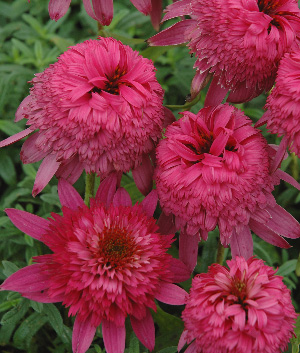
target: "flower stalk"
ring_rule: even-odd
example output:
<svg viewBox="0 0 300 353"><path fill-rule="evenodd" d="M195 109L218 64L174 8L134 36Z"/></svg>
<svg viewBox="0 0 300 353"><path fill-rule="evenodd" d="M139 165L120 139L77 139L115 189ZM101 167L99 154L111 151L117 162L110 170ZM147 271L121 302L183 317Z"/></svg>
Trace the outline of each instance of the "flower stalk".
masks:
<svg viewBox="0 0 300 353"><path fill-rule="evenodd" d="M85 196L84 201L87 206L89 206L89 204L90 198L94 196L95 177L95 173L92 173L88 174L87 172L86 177L85 192Z"/></svg>

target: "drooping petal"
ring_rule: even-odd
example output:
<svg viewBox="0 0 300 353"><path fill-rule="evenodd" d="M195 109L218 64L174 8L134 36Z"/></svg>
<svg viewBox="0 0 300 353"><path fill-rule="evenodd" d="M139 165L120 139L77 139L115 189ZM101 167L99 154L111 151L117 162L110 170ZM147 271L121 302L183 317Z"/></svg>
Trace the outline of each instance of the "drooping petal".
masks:
<svg viewBox="0 0 300 353"><path fill-rule="evenodd" d="M146 316L141 320L136 319L133 315L130 315L130 319L133 330L135 333L137 337L145 347L151 351L154 349L155 343L155 329L153 319L151 313L149 309L147 309L146 312Z"/></svg>
<svg viewBox="0 0 300 353"><path fill-rule="evenodd" d="M165 118L163 123L163 127L166 128L172 123L176 121L176 119L174 115L171 110L165 107L163 107L164 114Z"/></svg>
<svg viewBox="0 0 300 353"><path fill-rule="evenodd" d="M132 206L132 202L129 193L123 188L118 188L113 198L113 200L112 202L114 206Z"/></svg>
<svg viewBox="0 0 300 353"><path fill-rule="evenodd" d="M64 179L60 179L58 183L58 193L60 201L62 206L65 206L73 210L75 210L79 207L83 207L84 206L84 202L80 195L74 187L68 182Z"/></svg>
<svg viewBox="0 0 300 353"><path fill-rule="evenodd" d="M48 151L46 152L37 148L35 144L36 140L40 137L38 131L27 138L25 142L23 143L20 154L20 158L23 164L25 164L34 163L39 161L45 157L48 153Z"/></svg>
<svg viewBox="0 0 300 353"><path fill-rule="evenodd" d="M291 176L287 173L279 169L274 174L278 176L278 177L293 186L297 189L300 190L300 184Z"/></svg>
<svg viewBox="0 0 300 353"><path fill-rule="evenodd" d="M38 216L32 214L28 212L16 209L8 209L10 208L4 210L14 225L23 232L35 239L42 241L42 236L47 232L49 225L49 221L45 219Z"/></svg>
<svg viewBox="0 0 300 353"><path fill-rule="evenodd" d="M108 207L111 203L116 192L118 178L116 173L112 173L102 181L101 182L99 187L96 193L95 199L103 203Z"/></svg>
<svg viewBox="0 0 300 353"><path fill-rule="evenodd" d="M94 11L91 4L91 0L83 0L84 7L88 15L92 18L97 21L98 20L96 16L95 15Z"/></svg>
<svg viewBox="0 0 300 353"><path fill-rule="evenodd" d="M196 235L188 235L185 231L181 231L179 239L179 257L182 262L186 265L191 272L193 271L197 263L199 237L199 236L198 232Z"/></svg>
<svg viewBox="0 0 300 353"><path fill-rule="evenodd" d="M185 281L189 279L191 275L191 271L189 269L181 260L174 258L172 258L170 262L170 270L172 275L171 280L173 282L179 283Z"/></svg>
<svg viewBox="0 0 300 353"><path fill-rule="evenodd" d="M212 75L208 73L208 70L203 72L202 72L199 70L197 70L191 84L191 91L190 89L191 98L189 99L193 100L199 93L208 83Z"/></svg>
<svg viewBox="0 0 300 353"><path fill-rule="evenodd" d="M173 234L177 231L177 228L175 227L174 220L173 221L174 216L172 214L168 215L166 215L162 210L162 212L158 219L157 224L159 227L159 232L164 235Z"/></svg>
<svg viewBox="0 0 300 353"><path fill-rule="evenodd" d="M61 178L67 180L70 184L74 184L78 179L81 175L84 169L84 165L79 161L78 156L74 156L68 163L61 164L56 173L55 174L57 178Z"/></svg>
<svg viewBox="0 0 300 353"><path fill-rule="evenodd" d="M41 271L41 264L34 264L21 269L14 273L4 281L2 285L0 286L1 290L8 290L18 292L22 294L24 292L28 293L33 292L39 292L49 288L49 278L45 273Z"/></svg>
<svg viewBox="0 0 300 353"><path fill-rule="evenodd" d="M144 199L141 203L141 205L146 214L150 217L153 217L154 212L156 208L158 200L158 195L156 190L152 190Z"/></svg>
<svg viewBox="0 0 300 353"><path fill-rule="evenodd" d="M272 173L276 171L280 166L285 156L287 147L288 145L288 139L285 135L281 141L281 142L277 151L274 159L272 165L271 163L270 173Z"/></svg>
<svg viewBox="0 0 300 353"><path fill-rule="evenodd" d="M29 128L26 129L14 135L7 138L0 142L0 148L3 147L7 146L14 143L14 142L18 141L27 136L31 133L33 132L33 130Z"/></svg>
<svg viewBox="0 0 300 353"><path fill-rule="evenodd" d="M162 46L173 45L182 44L188 41L188 39L185 34L185 31L188 30L191 25L195 23L195 22L196 21L188 19L190 20L186 20L178 22L170 27L164 30L153 36L147 40L149 46Z"/></svg>
<svg viewBox="0 0 300 353"><path fill-rule="evenodd" d="M40 166L38 170L33 188L32 194L34 198L39 192L41 192L44 188L49 182L56 172L60 165L60 164L61 163L56 161L56 155L52 154L46 156Z"/></svg>
<svg viewBox="0 0 300 353"><path fill-rule="evenodd" d="M245 258L245 260L248 260L252 255L253 257L253 241L250 229L248 226L242 226L244 227L239 227L239 230L234 229L232 233L232 234L230 242L232 258L236 256L241 256Z"/></svg>
<svg viewBox="0 0 300 353"><path fill-rule="evenodd" d="M188 332L184 330L179 340L178 345L178 352L180 352L182 348L183 348L187 341L187 336Z"/></svg>
<svg viewBox="0 0 300 353"><path fill-rule="evenodd" d="M71 1L72 0L50 0L49 3L48 7L49 13L51 19L56 21L58 20L65 15L70 5Z"/></svg>
<svg viewBox="0 0 300 353"><path fill-rule="evenodd" d="M278 234L266 226L252 219L250 219L249 224L250 227L253 232L262 239L271 244L282 248L286 248L287 249L291 247L288 242L284 239Z"/></svg>
<svg viewBox="0 0 300 353"><path fill-rule="evenodd" d="M22 292L22 296L28 299L42 303L54 303L63 302L64 298L65 297L63 295L51 296L50 297L48 289L44 289L44 290L37 292Z"/></svg>
<svg viewBox="0 0 300 353"><path fill-rule="evenodd" d="M113 0L92 0L93 8L97 19L101 24L106 26L110 24L112 20L113 16Z"/></svg>
<svg viewBox="0 0 300 353"><path fill-rule="evenodd" d="M119 326L121 327L116 326L113 322L106 320L103 319L102 324L102 331L105 348L107 353L124 353L125 345L125 334L126 336L125 326Z"/></svg>
<svg viewBox="0 0 300 353"><path fill-rule="evenodd" d="M152 9L150 12L151 24L152 22L153 28L157 31L159 31L159 27L161 19L162 11L162 0L153 0L151 1L152 5Z"/></svg>
<svg viewBox="0 0 300 353"><path fill-rule="evenodd" d="M175 17L180 17L185 15L189 15L193 12L192 11L190 4L191 1L189 0L184 0L180 1L177 1L170 5L166 7L167 12L165 16L164 17L162 22L164 22L169 19L171 19Z"/></svg>
<svg viewBox="0 0 300 353"><path fill-rule="evenodd" d="M155 293L155 298L160 301L167 304L174 305L182 305L186 303L187 293L185 290L178 286L174 284L170 283L162 282L160 286L160 287L159 291Z"/></svg>
<svg viewBox="0 0 300 353"><path fill-rule="evenodd" d="M210 85L206 96L204 105L205 107L212 106L216 106L220 104L221 104L225 97L228 92L228 89L223 87L219 84L218 79L214 77Z"/></svg>
<svg viewBox="0 0 300 353"><path fill-rule="evenodd" d="M152 8L151 0L130 0L135 7L141 12L145 15L149 15Z"/></svg>
<svg viewBox="0 0 300 353"><path fill-rule="evenodd" d="M139 166L132 170L132 174L137 187L139 189L142 194L146 196L152 189L153 185L153 175L154 169L149 157L150 156L144 155L142 161L142 162Z"/></svg>
<svg viewBox="0 0 300 353"><path fill-rule="evenodd" d="M92 326L90 322L91 320L88 318L84 321L77 316L75 320L73 329L72 338L72 347L73 353L84 353L87 351L91 344L95 335L96 329L96 327Z"/></svg>
<svg viewBox="0 0 300 353"><path fill-rule="evenodd" d="M28 106L28 104L31 100L31 96L29 95L26 97L25 97L19 106L17 110L15 116L15 120L13 121L17 122L21 120L26 117Z"/></svg>

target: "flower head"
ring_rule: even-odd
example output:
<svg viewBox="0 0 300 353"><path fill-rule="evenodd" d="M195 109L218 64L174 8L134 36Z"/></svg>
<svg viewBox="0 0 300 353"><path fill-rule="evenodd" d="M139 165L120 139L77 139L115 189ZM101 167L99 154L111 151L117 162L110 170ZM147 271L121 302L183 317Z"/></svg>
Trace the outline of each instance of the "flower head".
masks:
<svg viewBox="0 0 300 353"><path fill-rule="evenodd" d="M33 195L39 193L55 173L73 183L83 171L100 173L102 177L114 170L125 172L140 165L144 157L152 150L160 137L164 118L164 109L162 105L163 91L155 76L155 68L150 60L144 58L127 46L112 38L100 38L100 40L89 40L70 48L60 56L57 62L35 77L32 81L33 86L29 95L21 104L16 115L16 120L27 118L28 129L3 141L1 147L13 142L38 129L24 144L21 153L22 163L31 163L45 158L37 175Z"/></svg>
<svg viewBox="0 0 300 353"><path fill-rule="evenodd" d="M83 4L89 16L103 25L109 25L113 18L113 0L83 0ZM142 13L145 15L150 15L154 27L158 29L162 10L160 2L158 2L151 0L131 0L132 4ZM65 15L71 3L71 0L49 0L49 12L50 18L56 21Z"/></svg>
<svg viewBox="0 0 300 353"><path fill-rule="evenodd" d="M284 54L299 43L300 29L300 13L297 0L252 0L248 1L240 0L217 0L213 2L209 0L183 0L175 3L167 8L167 14L165 19L185 15L190 15L192 19L182 21L153 37L148 41L153 45L166 45L187 42L191 52L196 54L197 59L195 65L199 79L199 86L204 81L208 73L213 73L214 81L206 99L209 105L215 105L220 103L230 89L229 102L241 102L249 100L259 95L265 90L270 90L274 82L277 69L280 60Z"/></svg>
<svg viewBox="0 0 300 353"><path fill-rule="evenodd" d="M135 334L151 351L154 347L154 325L149 308L156 310L155 298L167 303L176 304L183 304L185 300L185 291L171 283L178 276L173 274L173 265L180 266L179 262L166 253L172 242L173 235L163 236L157 232L158 227L152 217L157 201L155 190L147 196L142 203L132 206L129 194L122 188L115 191L116 181L111 177L101 185L95 200L91 199L91 206L87 207L74 188L64 180L59 181L59 191L63 215L52 214L52 219L46 220L23 211L8 209L7 214L15 225L33 237L41 241L49 247L52 254L34 257L35 264L21 269L6 280L1 286L1 290L13 290L21 293L24 297L41 302L62 302L69 310L69 315L76 315L73 337L73 352L84 353L91 343L97 326L102 322L104 342L108 353L124 351L125 337L125 319L129 314Z"/></svg>
<svg viewBox="0 0 300 353"><path fill-rule="evenodd" d="M185 327L180 343L180 347L186 342L191 344L190 351L198 353L244 353L279 353L285 350L293 333L296 314L291 301L290 292L282 281L282 277L277 276L273 268L266 265L262 260L251 258L247 261L241 257L236 257L235 259L227 262L229 269L218 264L210 266L208 273L198 275L193 279L191 291L182 315Z"/></svg>
<svg viewBox="0 0 300 353"><path fill-rule="evenodd" d="M277 75L275 88L273 89L268 97L266 107L267 111L262 118L261 122L263 123L267 122L267 126L271 133L277 134L280 136L284 135L286 139L291 151L296 153L300 158L300 50L286 54L282 60L281 60Z"/></svg>
<svg viewBox="0 0 300 353"><path fill-rule="evenodd" d="M251 121L239 110L226 104L211 108L205 108L199 111L196 115L190 112L183 112L183 117L169 126L166 131L166 139L161 140L157 148L157 168L155 172L157 190L162 208L166 214L175 214L175 224L182 230L182 234L193 236L199 232L202 239L207 240L207 233L218 226L222 244L227 245L236 238L247 239L245 249L244 257L252 256L251 244L252 240L249 226L258 235L272 244L284 247L288 246L278 234L284 235L288 237L300 237L300 226L297 221L285 211L277 205L271 193L280 180L281 175L276 172L270 173L274 151L269 146L259 130L251 126ZM293 235L285 231L282 223L293 223ZM270 227L268 231L263 227ZM285 218L290 221L284 222Z"/></svg>

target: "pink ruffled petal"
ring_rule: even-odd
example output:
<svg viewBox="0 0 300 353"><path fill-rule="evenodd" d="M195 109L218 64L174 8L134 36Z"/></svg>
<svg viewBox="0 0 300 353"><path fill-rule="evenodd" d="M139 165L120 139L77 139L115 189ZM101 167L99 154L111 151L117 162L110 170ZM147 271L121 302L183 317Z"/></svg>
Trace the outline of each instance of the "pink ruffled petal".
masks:
<svg viewBox="0 0 300 353"><path fill-rule="evenodd" d="M158 200L158 195L156 190L152 190L144 199L141 203L141 205L143 208L143 209L148 216L149 217L153 217L154 212L156 208Z"/></svg>
<svg viewBox="0 0 300 353"><path fill-rule="evenodd" d="M72 347L73 353L84 353L87 351L91 344L95 335L96 329L96 327L95 327L90 324L90 320L89 318L84 321L83 321L77 316L74 323L72 338Z"/></svg>
<svg viewBox="0 0 300 353"><path fill-rule="evenodd" d="M64 163L60 165L60 166L55 174L57 178L61 178L67 180L70 184L74 184L78 179L81 175L84 169L83 163L79 162L78 155L76 155L70 160L65 165Z"/></svg>
<svg viewBox="0 0 300 353"><path fill-rule="evenodd" d="M119 326L121 327L116 326L113 322L105 320L103 320L102 323L102 331L105 348L107 353L124 353L125 345L125 337L126 333L125 326Z"/></svg>
<svg viewBox="0 0 300 353"><path fill-rule="evenodd" d="M142 194L146 196L152 189L153 187L153 177L154 169L152 164L148 155L144 155L142 161L142 162L138 167L133 170L132 169L132 174L137 187Z"/></svg>
<svg viewBox="0 0 300 353"><path fill-rule="evenodd" d="M176 17L180 17L186 15L190 15L192 12L191 5L191 1L189 0L184 0L180 1L177 1L167 7L165 11L167 11L166 15L164 17L162 22L166 22L165 21Z"/></svg>
<svg viewBox="0 0 300 353"><path fill-rule="evenodd" d="M151 0L130 0L135 7L141 12L145 15L149 15L152 8Z"/></svg>
<svg viewBox="0 0 300 353"><path fill-rule="evenodd" d="M283 248L289 248L291 247L286 240L282 238L279 234L276 233L265 225L262 224L252 219L250 219L249 224L250 227L253 232L262 239L267 242L273 245Z"/></svg>
<svg viewBox="0 0 300 353"><path fill-rule="evenodd" d="M155 298L160 301L167 304L174 305L182 305L186 303L186 299L188 295L188 294L185 290L178 286L174 284L170 283L162 282L159 290L156 294L155 292Z"/></svg>
<svg viewBox="0 0 300 353"><path fill-rule="evenodd" d="M34 264L21 269L16 272L6 279L1 286L0 285L1 290L8 290L17 292L22 293L40 292L45 290L49 288L49 279L47 275L41 271L41 264Z"/></svg>
<svg viewBox="0 0 300 353"><path fill-rule="evenodd" d="M93 9L96 17L97 19L101 24L106 26L110 24L112 20L113 16L113 0L92 0Z"/></svg>
<svg viewBox="0 0 300 353"><path fill-rule="evenodd" d="M179 239L179 257L182 262L187 266L191 273L193 271L197 263L199 237L198 233L194 235L188 235L185 231L181 231Z"/></svg>
<svg viewBox="0 0 300 353"><path fill-rule="evenodd" d="M31 100L31 96L29 95L26 97L25 97L19 106L17 110L15 116L15 120L13 121L17 122L21 120L26 117L26 116L28 109L28 104Z"/></svg>
<svg viewBox="0 0 300 353"><path fill-rule="evenodd" d="M216 77L214 77L209 87L205 100L204 107L212 106L216 106L220 104L221 104L229 90L223 87L218 83L219 79Z"/></svg>
<svg viewBox="0 0 300 353"><path fill-rule="evenodd" d="M211 78L212 75L208 73L208 70L203 72L202 72L199 70L197 70L191 84L191 89L190 91L191 95L190 100L192 101L199 93L208 83Z"/></svg>
<svg viewBox="0 0 300 353"><path fill-rule="evenodd" d="M8 216L13 224L19 229L23 232L35 239L42 241L42 236L47 232L48 228L50 222L47 220L36 215L34 215L25 211L20 210L16 209L10 209L8 208L4 210Z"/></svg>
<svg viewBox="0 0 300 353"><path fill-rule="evenodd" d="M30 136L29 136L23 144L21 150L20 155L21 161L25 164L34 163L39 161L46 157L48 153L48 152L41 151L37 148L35 143L36 141L39 137L39 133L37 132Z"/></svg>
<svg viewBox="0 0 300 353"><path fill-rule="evenodd" d="M198 349L197 345L195 341L193 341L188 347L185 351L185 353L198 353Z"/></svg>
<svg viewBox="0 0 300 353"><path fill-rule="evenodd" d="M165 118L163 123L163 127L166 128L171 124L176 121L176 119L173 113L168 108L164 107L163 108Z"/></svg>
<svg viewBox="0 0 300 353"><path fill-rule="evenodd" d="M236 256L241 256L245 258L247 261L252 255L253 257L253 241L251 232L249 227L248 226L244 226L239 229L240 230L233 229L233 230L230 242L232 258Z"/></svg>
<svg viewBox="0 0 300 353"><path fill-rule="evenodd" d="M146 312L146 316L141 320L136 319L135 317L131 315L130 318L131 323L133 330L135 333L137 337L145 347L151 351L154 349L155 343L155 329L153 319L149 309Z"/></svg>
<svg viewBox="0 0 300 353"><path fill-rule="evenodd" d="M70 183L63 179L60 179L58 183L58 193L60 201L62 206L65 206L73 210L75 210L79 207L83 207L85 205L83 200L80 195L75 188L70 185Z"/></svg>
<svg viewBox="0 0 300 353"><path fill-rule="evenodd" d="M32 194L34 198L39 192L41 192L44 188L49 182L56 172L60 165L60 164L61 163L56 161L56 155L51 154L47 156L46 156L40 166L38 170L33 188Z"/></svg>
<svg viewBox="0 0 300 353"><path fill-rule="evenodd" d="M65 15L70 5L71 1L72 0L50 0L49 3L48 7L49 13L51 19L56 21L58 20Z"/></svg>
<svg viewBox="0 0 300 353"><path fill-rule="evenodd" d="M181 260L174 258L173 257L170 261L170 270L172 274L171 281L172 282L180 283L189 279L191 275L191 271L189 269Z"/></svg>
<svg viewBox="0 0 300 353"><path fill-rule="evenodd" d="M268 122L270 116L270 112L268 111L264 113L262 117L258 120L254 126L254 127L258 127L262 126Z"/></svg>
<svg viewBox="0 0 300 353"><path fill-rule="evenodd" d="M118 189L115 194L112 201L114 206L132 206L132 201L128 192L123 188L118 188Z"/></svg>
<svg viewBox="0 0 300 353"><path fill-rule="evenodd" d="M274 159L272 165L271 163L270 173L274 173L280 166L285 156L287 147L288 145L288 139L285 135L281 141L281 142L277 151Z"/></svg>
<svg viewBox="0 0 300 353"><path fill-rule="evenodd" d="M191 25L195 24L196 20L192 20L188 19L190 20L186 20L178 22L170 27L164 30L153 36L147 40L149 46L164 46L182 44L188 42L189 38L185 35L186 30L188 30Z"/></svg>
<svg viewBox="0 0 300 353"><path fill-rule="evenodd" d="M116 192L118 177L117 178L117 173L112 173L102 181L101 182L99 187L96 193L95 199L100 201L100 202L105 204L108 207L111 203Z"/></svg>
<svg viewBox="0 0 300 353"><path fill-rule="evenodd" d="M270 207L267 209L270 214L272 218L267 222L266 226L275 232L285 237L295 239L300 237L300 225L296 219L289 213L279 205L274 206L276 207Z"/></svg>
<svg viewBox="0 0 300 353"><path fill-rule="evenodd" d="M162 11L162 0L153 0L151 1L152 5L152 9L150 12L151 24L152 22L153 28L157 31L159 31L159 27L161 19Z"/></svg>
<svg viewBox="0 0 300 353"><path fill-rule="evenodd" d="M7 146L16 142L27 136L34 131L29 128L26 129L14 135L7 138L0 142L0 148L3 147Z"/></svg>

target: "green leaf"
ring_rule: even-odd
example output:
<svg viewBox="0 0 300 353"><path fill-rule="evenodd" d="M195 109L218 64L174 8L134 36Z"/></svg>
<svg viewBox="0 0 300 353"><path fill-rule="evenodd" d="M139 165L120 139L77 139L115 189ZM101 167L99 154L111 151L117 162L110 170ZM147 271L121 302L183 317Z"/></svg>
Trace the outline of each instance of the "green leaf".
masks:
<svg viewBox="0 0 300 353"><path fill-rule="evenodd" d="M20 301L22 299L14 299L16 300L6 301L0 304L0 312L2 312L6 311L11 308L16 306Z"/></svg>
<svg viewBox="0 0 300 353"><path fill-rule="evenodd" d="M42 303L36 302L34 301L30 301L30 305L36 312L41 313L43 310L44 304Z"/></svg>
<svg viewBox="0 0 300 353"><path fill-rule="evenodd" d="M46 33L44 32L46 32L41 23L33 17L27 14L23 14L22 17L27 24L32 28L42 37L44 37Z"/></svg>
<svg viewBox="0 0 300 353"><path fill-rule="evenodd" d="M2 270L5 276L8 277L20 269L13 263L9 261L4 260L3 259L2 264L4 268L3 270Z"/></svg>
<svg viewBox="0 0 300 353"><path fill-rule="evenodd" d="M24 56L29 58L33 57L33 53L31 49L25 44L19 40L18 39L12 38L11 40L14 47L18 49Z"/></svg>
<svg viewBox="0 0 300 353"><path fill-rule="evenodd" d="M34 180L36 176L37 171L35 167L31 164L22 164L22 167L25 174L30 177Z"/></svg>
<svg viewBox="0 0 300 353"><path fill-rule="evenodd" d="M12 122L13 121L5 120L0 120L0 130L4 132L6 134L10 136L11 136L23 130L23 129L18 126L17 124Z"/></svg>
<svg viewBox="0 0 300 353"><path fill-rule="evenodd" d="M54 304L44 304L43 314L44 312L47 316L49 322L58 335L58 336L62 336L63 334L63 320L59 311Z"/></svg>
<svg viewBox="0 0 300 353"><path fill-rule="evenodd" d="M163 54L171 48L173 47L171 46L158 46L156 47L149 47L139 53L142 55L142 56L151 60L154 62Z"/></svg>
<svg viewBox="0 0 300 353"><path fill-rule="evenodd" d="M139 353L140 351L139 345L139 341L135 334L134 333L133 331L130 337L129 348L129 353Z"/></svg>
<svg viewBox="0 0 300 353"><path fill-rule="evenodd" d="M291 341L292 347L292 353L299 353L300 337L300 315L298 315L296 322L295 333L296 337L292 337Z"/></svg>
<svg viewBox="0 0 300 353"><path fill-rule="evenodd" d="M284 264L280 266L276 274L282 276L286 276L295 271L296 269L297 260L295 259L285 262Z"/></svg>
<svg viewBox="0 0 300 353"><path fill-rule="evenodd" d="M13 324L17 323L26 313L29 307L29 300L25 299L22 299L15 307L3 315L1 322L2 325Z"/></svg>
<svg viewBox="0 0 300 353"><path fill-rule="evenodd" d="M30 344L32 338L36 333L47 321L47 317L35 312L25 319L15 332L13 339L13 341L16 347L20 349L28 348Z"/></svg>
<svg viewBox="0 0 300 353"><path fill-rule="evenodd" d="M41 200L42 200L47 203L53 205L55 205L59 207L61 206L61 204L60 202L57 194L45 193L40 196Z"/></svg>
<svg viewBox="0 0 300 353"><path fill-rule="evenodd" d="M163 349L156 353L176 353L177 351L177 346L171 346L173 347L168 347L164 349Z"/></svg>

